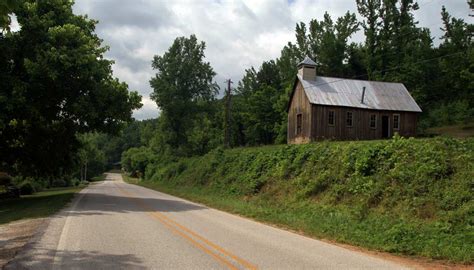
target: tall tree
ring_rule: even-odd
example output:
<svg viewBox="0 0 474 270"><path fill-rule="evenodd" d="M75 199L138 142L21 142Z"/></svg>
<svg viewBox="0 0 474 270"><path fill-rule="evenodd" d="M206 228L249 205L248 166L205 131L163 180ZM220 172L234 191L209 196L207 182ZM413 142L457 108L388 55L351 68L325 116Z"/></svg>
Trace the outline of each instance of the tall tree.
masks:
<svg viewBox="0 0 474 270"><path fill-rule="evenodd" d="M356 0L358 11L359 13L364 19L362 23L366 39L365 44L365 55L367 63L367 73L370 75L368 76L371 80L373 72L377 69L377 65L376 52L378 49L378 43L379 45L378 37L380 30L381 23L379 15L379 11L382 5L381 0Z"/></svg>
<svg viewBox="0 0 474 270"><path fill-rule="evenodd" d="M359 30L359 26L355 14L347 12L345 15L339 18L334 22L328 13L326 12L322 21L315 19L311 20L309 24L309 29L306 29L306 25L302 22L297 24L295 33L297 42L295 47L292 43L286 46L286 51L293 50L292 54L296 56L301 61L305 55L312 57L318 65L318 74L329 76L337 76L342 77L349 73L353 73L348 68L347 62L349 61L350 54L348 54L350 47L348 43L350 37Z"/></svg>
<svg viewBox="0 0 474 270"><path fill-rule="evenodd" d="M274 60L263 62L257 73L253 67L247 70L243 78L239 83L235 100L234 125L234 137L239 137L233 141L244 145L248 144L253 145L274 143L278 132L275 131L275 126L279 124L281 119L279 108L274 106L284 92L280 90L282 83L278 66Z"/></svg>
<svg viewBox="0 0 474 270"><path fill-rule="evenodd" d="M96 22L72 13L72 1L64 0L46 0L42 1L25 1L14 11L21 26L20 31L9 34L0 40L0 47L9 47L9 52L7 60L8 64L2 71L8 82L3 82L0 92L1 122L0 138L1 165L10 170L15 168L24 174L43 175L55 175L63 173L71 168L77 151L80 145L76 137L78 133L97 131L114 133L118 131L123 123L131 120L132 110L140 107L140 96L135 92L129 92L126 84L120 82L112 76L112 61L104 59L103 54L107 51L107 47L103 47L98 36L94 33Z"/></svg>
<svg viewBox="0 0 474 270"><path fill-rule="evenodd" d="M153 69L157 70L157 74L150 80L150 84L153 89L151 96L161 110L161 117L164 136L164 142L178 151L177 154L190 154L187 132L192 129L197 115L206 109L206 105L212 100L218 92L218 86L213 80L215 73L209 63L204 61L205 56L204 52L206 43L198 41L195 35L191 35L189 38L183 37L176 38L172 45L164 55L155 55L152 64Z"/></svg>

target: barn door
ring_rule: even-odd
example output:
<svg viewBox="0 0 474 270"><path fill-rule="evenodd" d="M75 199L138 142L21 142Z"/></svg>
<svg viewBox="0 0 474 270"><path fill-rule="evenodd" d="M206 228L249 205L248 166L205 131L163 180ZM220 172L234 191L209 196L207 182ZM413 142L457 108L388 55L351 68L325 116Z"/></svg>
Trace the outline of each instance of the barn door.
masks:
<svg viewBox="0 0 474 270"><path fill-rule="evenodd" d="M389 117L385 115L383 116L382 117L382 138L389 138L390 134L389 129Z"/></svg>

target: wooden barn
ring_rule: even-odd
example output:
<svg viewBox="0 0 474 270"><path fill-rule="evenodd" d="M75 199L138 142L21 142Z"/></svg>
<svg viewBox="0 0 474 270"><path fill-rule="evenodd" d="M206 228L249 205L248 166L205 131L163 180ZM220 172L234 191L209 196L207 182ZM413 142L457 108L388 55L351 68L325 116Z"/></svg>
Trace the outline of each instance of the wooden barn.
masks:
<svg viewBox="0 0 474 270"><path fill-rule="evenodd" d="M421 110L406 88L402 83L395 83L359 80L337 78L317 76L316 63L307 56L303 61L298 64L298 72L288 106L288 124L287 139L288 143L305 143L310 141L330 139L341 140L363 140L389 138L396 133L407 137L416 135L417 118Z"/></svg>

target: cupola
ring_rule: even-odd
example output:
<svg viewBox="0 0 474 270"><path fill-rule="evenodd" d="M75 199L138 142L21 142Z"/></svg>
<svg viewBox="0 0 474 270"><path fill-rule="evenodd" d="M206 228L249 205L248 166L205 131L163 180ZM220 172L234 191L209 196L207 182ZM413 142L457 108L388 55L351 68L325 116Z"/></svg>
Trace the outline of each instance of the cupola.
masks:
<svg viewBox="0 0 474 270"><path fill-rule="evenodd" d="M316 64L312 59L307 56L306 56L303 61L300 62L297 67L298 69L298 73L302 78L304 80L312 81L316 80Z"/></svg>

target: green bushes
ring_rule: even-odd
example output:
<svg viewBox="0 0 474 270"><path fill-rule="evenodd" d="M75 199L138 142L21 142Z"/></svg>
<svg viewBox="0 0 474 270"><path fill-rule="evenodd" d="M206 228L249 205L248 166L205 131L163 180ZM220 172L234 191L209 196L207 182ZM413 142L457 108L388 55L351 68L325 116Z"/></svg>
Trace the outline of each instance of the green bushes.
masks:
<svg viewBox="0 0 474 270"><path fill-rule="evenodd" d="M6 186L11 184L12 180L11 176L6 173L2 172L0 172L0 186Z"/></svg>
<svg viewBox="0 0 474 270"><path fill-rule="evenodd" d="M33 184L31 182L25 181L19 185L20 193L22 195L30 195L36 192L34 186L33 188Z"/></svg>
<svg viewBox="0 0 474 270"><path fill-rule="evenodd" d="M150 148L144 147L139 147L137 148L131 148L126 151L122 153L122 157L121 162L123 169L131 173L132 176L141 178L144 175L147 165L154 163L155 157L153 153Z"/></svg>
<svg viewBox="0 0 474 270"><path fill-rule="evenodd" d="M67 177L50 179L40 178L35 179L30 177L24 177L19 175L12 178L12 184L19 188L21 195L30 195L50 188L65 187L79 186L82 184L87 184L80 181L76 178Z"/></svg>
<svg viewBox="0 0 474 270"><path fill-rule="evenodd" d="M468 262L474 261L474 239L470 236L474 235L474 139L461 140L448 138L410 139L396 137L391 140L351 142L321 142L304 145L287 145L224 150L216 149L205 155L172 162L148 165L145 178L172 192L189 189L194 191L189 196L195 198L196 190L202 190L201 199L207 202L206 197L219 196L228 201L222 204L240 205L234 201L243 201L249 204L240 210L231 208L230 210L300 229L316 235L386 251ZM249 214L251 207L267 209L266 213Z"/></svg>

